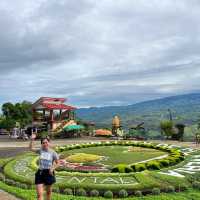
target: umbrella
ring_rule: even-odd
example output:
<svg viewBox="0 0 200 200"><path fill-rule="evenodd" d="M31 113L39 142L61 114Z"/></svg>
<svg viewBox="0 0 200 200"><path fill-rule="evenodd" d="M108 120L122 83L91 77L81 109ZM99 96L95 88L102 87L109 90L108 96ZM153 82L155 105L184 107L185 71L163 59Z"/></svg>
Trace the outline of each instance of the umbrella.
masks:
<svg viewBox="0 0 200 200"><path fill-rule="evenodd" d="M79 130L84 129L84 126L80 125L71 125L64 127L65 132L66 131Z"/></svg>

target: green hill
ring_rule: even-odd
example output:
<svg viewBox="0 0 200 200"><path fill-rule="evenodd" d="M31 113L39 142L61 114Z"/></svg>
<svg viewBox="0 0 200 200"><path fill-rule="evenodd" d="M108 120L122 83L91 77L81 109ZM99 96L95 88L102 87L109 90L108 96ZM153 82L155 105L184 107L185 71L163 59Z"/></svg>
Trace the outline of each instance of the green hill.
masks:
<svg viewBox="0 0 200 200"><path fill-rule="evenodd" d="M98 126L111 127L111 122L114 115L120 116L123 125L125 129L141 122L145 122L145 126L147 129L158 130L161 119L169 119L169 114L168 109L170 109L172 113L173 119L175 122L179 122L184 123L188 125L195 124L200 118L200 93L196 93L194 94L190 94L174 96L169 97L165 98L148 101L126 106L114 106L100 107L82 108L77 110L76 113L78 117L84 120L94 122Z"/></svg>

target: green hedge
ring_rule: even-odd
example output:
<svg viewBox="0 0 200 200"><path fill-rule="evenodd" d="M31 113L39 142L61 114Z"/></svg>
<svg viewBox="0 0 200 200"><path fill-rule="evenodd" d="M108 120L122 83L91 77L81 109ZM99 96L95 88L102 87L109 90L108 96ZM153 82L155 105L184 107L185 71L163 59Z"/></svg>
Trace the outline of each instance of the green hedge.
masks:
<svg viewBox="0 0 200 200"><path fill-rule="evenodd" d="M111 170L112 172L117 173L115 172L122 173L139 172L147 169L150 170L158 170L164 167L166 167L174 165L184 160L184 154L178 150L173 148L174 149L164 147L162 146L158 146L158 144L146 143L142 142L126 141L109 141L105 142L91 143L82 144L70 145L58 147L54 148L57 152L61 152L69 150L99 146L110 146L115 145L130 146L134 146L147 148L151 148L167 152L169 154L166 158L153 160L154 161L150 161L143 163L134 164L127 165L126 163L122 163L114 166Z"/></svg>
<svg viewBox="0 0 200 200"><path fill-rule="evenodd" d="M63 192L70 188L76 192L81 188L85 190L89 195L92 190L100 191L99 192L102 196L105 191L112 191L116 196L119 190L123 189L130 193L134 194L137 191L141 191L145 193L151 193L152 188L158 188L162 191L166 191L166 188L172 186L176 189L184 190L186 188L190 186L185 179L162 175L152 171L145 171L147 169L152 170L159 169L162 167L170 166L172 162L176 163L181 161L183 154L177 150L158 147L155 147L170 153L166 160L162 159L155 160L144 163L132 164L133 165L120 164L116 166L115 171L121 173L91 173L85 174L77 172L76 173L64 172L57 172L58 175L64 176L68 179L68 176L87 177L124 177L128 177L133 176L138 182L138 184L124 184L126 185L118 184L114 185L106 184L102 184L96 185L92 183L79 183L81 184L73 183L67 183L67 182L55 184L55 191L59 191ZM7 178L12 179L11 181L7 180L8 184L26 188L26 184L28 187L34 183L31 179L15 173L13 170L13 166L16 164L17 160L12 160L6 164L4 168L4 172ZM19 159L30 155L33 159L29 164L28 162L28 167L34 170L37 168L37 159L36 154L25 154L16 158ZM156 145L150 144L139 143L131 142L119 142L121 146L122 145L143 145L147 145L149 148ZM85 148L96 145L100 145L100 143L94 143L92 144L74 145L74 147L72 146L69 148ZM104 145L118 145L118 142L110 142L112 143L104 143ZM139 171L143 171L145 172L139 173L133 173Z"/></svg>

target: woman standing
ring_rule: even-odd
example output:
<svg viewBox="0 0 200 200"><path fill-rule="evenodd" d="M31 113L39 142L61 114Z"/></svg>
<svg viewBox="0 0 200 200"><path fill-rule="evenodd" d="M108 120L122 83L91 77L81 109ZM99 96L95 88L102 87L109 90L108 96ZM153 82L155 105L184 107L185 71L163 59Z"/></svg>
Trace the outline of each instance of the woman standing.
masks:
<svg viewBox="0 0 200 200"><path fill-rule="evenodd" d="M44 185L45 187L46 185L46 190L47 200L51 200L52 186L56 181L54 171L58 164L58 158L59 160L57 153L49 148L50 144L50 140L48 137L41 139L41 148L38 150L33 150L34 140L36 138L36 134L32 134L30 144L30 149L35 152L39 153L39 168L35 174L35 181L37 193L37 198L38 200L42 200L43 198Z"/></svg>

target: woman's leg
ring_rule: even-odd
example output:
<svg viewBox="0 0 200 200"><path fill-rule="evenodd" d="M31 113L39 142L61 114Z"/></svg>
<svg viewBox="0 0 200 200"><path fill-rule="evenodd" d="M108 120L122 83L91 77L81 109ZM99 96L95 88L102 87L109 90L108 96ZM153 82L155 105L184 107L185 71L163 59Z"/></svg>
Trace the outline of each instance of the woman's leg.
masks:
<svg viewBox="0 0 200 200"><path fill-rule="evenodd" d="M37 199L39 200L43 200L43 184L38 184L36 185L37 195Z"/></svg>
<svg viewBox="0 0 200 200"><path fill-rule="evenodd" d="M46 185L46 190L47 200L51 200L52 189L52 185Z"/></svg>

